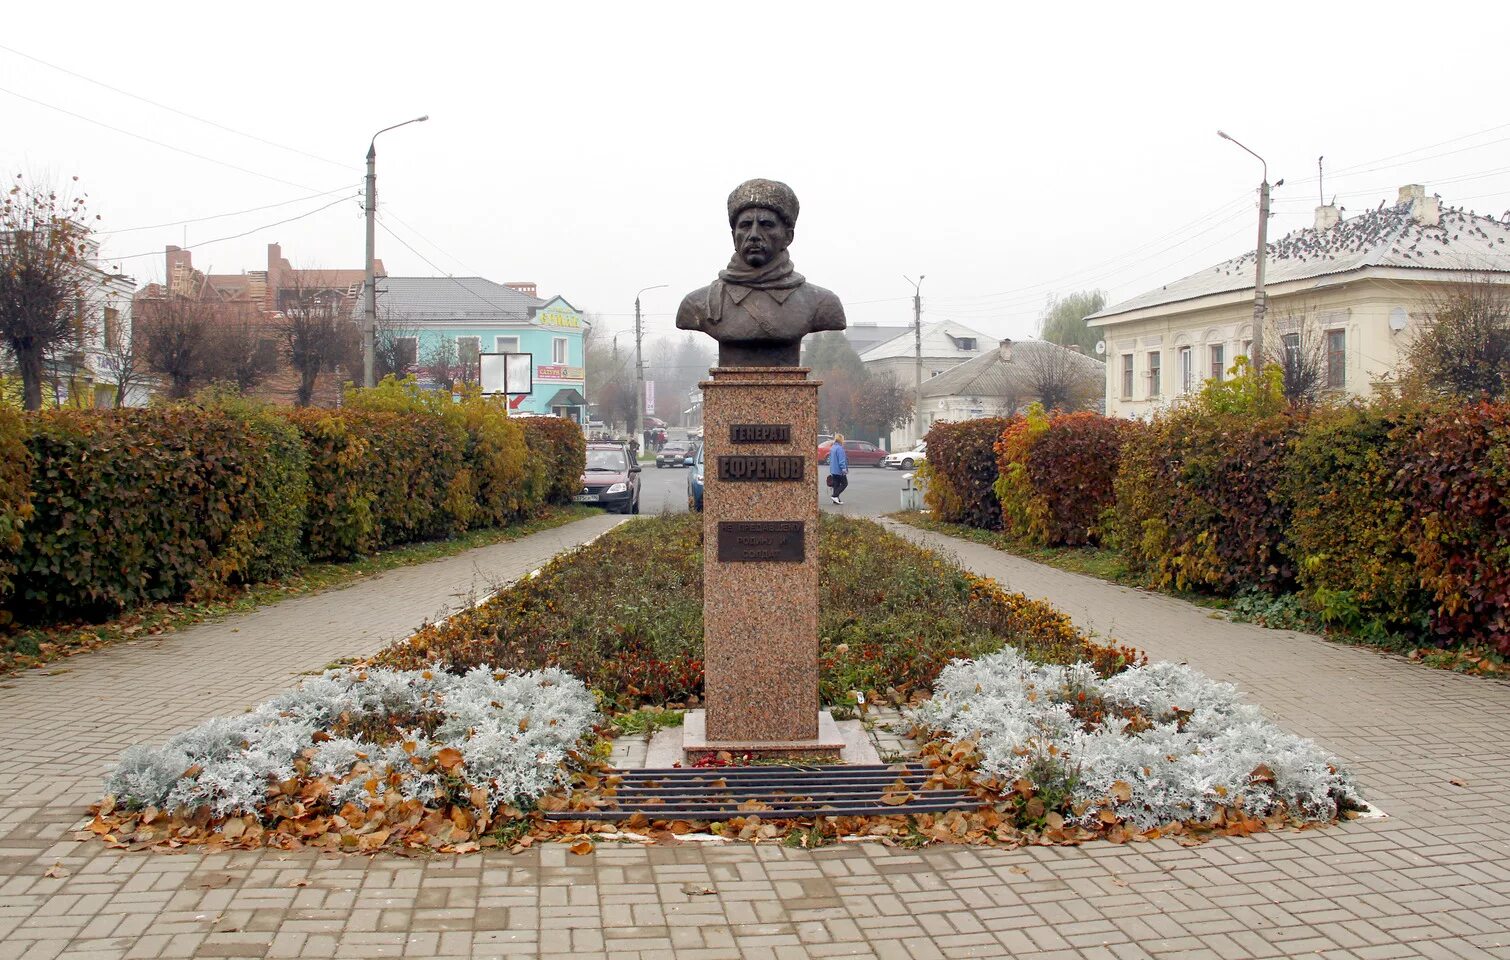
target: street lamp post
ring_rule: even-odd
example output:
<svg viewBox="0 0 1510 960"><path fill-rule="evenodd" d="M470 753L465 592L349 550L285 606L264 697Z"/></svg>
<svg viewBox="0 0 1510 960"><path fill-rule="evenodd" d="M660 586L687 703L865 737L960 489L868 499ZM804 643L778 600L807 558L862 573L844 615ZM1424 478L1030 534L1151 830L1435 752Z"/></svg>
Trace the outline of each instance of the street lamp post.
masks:
<svg viewBox="0 0 1510 960"><path fill-rule="evenodd" d="M376 281L375 270L375 227L376 205L375 140L382 133L412 123L428 121L428 114L377 131L372 137L366 157L366 196L365 200L366 220L366 244L365 289L361 334L362 340L363 386L370 388L375 386Z"/></svg>
<svg viewBox="0 0 1510 960"><path fill-rule="evenodd" d="M640 295L647 291L667 287L666 283L646 287L637 292L635 299L635 338L636 384L635 419L633 438L636 444L640 443L644 430L645 402L645 384L642 345L642 331Z"/></svg>
<svg viewBox="0 0 1510 960"><path fill-rule="evenodd" d="M1264 328L1267 308L1265 288L1265 278L1267 235L1267 223L1269 216L1271 187L1267 178L1267 163L1262 157L1222 130L1217 130L1220 137L1233 143L1259 160L1263 167L1263 177L1260 188L1260 204L1257 245L1256 249L1255 294L1253 316L1253 335L1250 364L1256 374L1262 369L1264 353Z"/></svg>

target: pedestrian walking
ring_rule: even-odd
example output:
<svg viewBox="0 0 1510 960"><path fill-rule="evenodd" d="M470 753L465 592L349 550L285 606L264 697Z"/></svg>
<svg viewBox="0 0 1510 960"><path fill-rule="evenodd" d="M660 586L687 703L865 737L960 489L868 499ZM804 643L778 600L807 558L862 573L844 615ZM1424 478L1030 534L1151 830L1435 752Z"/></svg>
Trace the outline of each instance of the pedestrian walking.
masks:
<svg viewBox="0 0 1510 960"><path fill-rule="evenodd" d="M848 483L848 469L847 454L844 447L844 438L842 434L836 434L830 446L829 463L829 472L831 491L831 501L836 504L842 504L841 496Z"/></svg>

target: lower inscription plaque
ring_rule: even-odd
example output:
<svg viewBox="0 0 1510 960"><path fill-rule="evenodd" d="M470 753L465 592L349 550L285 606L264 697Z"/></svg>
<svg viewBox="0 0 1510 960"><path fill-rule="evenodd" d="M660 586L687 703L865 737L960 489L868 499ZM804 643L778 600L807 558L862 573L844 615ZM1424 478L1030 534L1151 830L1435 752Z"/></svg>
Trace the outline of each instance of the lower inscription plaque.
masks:
<svg viewBox="0 0 1510 960"><path fill-rule="evenodd" d="M720 521L717 525L717 558L719 562L803 562L805 558L805 524L801 521Z"/></svg>

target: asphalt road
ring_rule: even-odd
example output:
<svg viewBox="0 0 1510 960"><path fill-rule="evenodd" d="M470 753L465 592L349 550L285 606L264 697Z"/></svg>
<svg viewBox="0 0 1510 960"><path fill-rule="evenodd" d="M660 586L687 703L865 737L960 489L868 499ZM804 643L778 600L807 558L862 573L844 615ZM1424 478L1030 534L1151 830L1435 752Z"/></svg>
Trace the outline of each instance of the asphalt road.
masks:
<svg viewBox="0 0 1510 960"><path fill-rule="evenodd" d="M874 517L897 511L900 507L902 472L894 469L866 467L851 467L849 488L844 493L842 505L831 504L824 481L828 468L819 466L815 470L815 492L822 510L855 516ZM656 514L668 512L683 512L687 509L686 496L689 468L657 468L652 464L645 464L641 474L641 514Z"/></svg>

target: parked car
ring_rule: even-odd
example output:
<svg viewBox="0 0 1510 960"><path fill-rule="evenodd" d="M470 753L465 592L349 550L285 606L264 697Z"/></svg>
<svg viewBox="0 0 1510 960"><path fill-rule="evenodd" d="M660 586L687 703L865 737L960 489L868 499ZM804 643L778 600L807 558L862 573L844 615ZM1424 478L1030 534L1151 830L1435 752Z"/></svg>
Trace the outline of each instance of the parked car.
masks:
<svg viewBox="0 0 1510 960"><path fill-rule="evenodd" d="M694 453L691 469L688 474L687 491L689 511L699 512L703 511L704 479L704 444L698 444Z"/></svg>
<svg viewBox="0 0 1510 960"><path fill-rule="evenodd" d="M581 491L573 498L577 502L600 505L612 512L639 514L640 510L641 468L628 451L625 444L614 442L588 443Z"/></svg>
<svg viewBox="0 0 1510 960"><path fill-rule="evenodd" d="M887 452L868 442L846 439L843 444L851 466L865 466L881 467ZM817 453L818 462L825 465L829 464L829 454L833 441L831 439L819 445Z"/></svg>
<svg viewBox="0 0 1510 960"><path fill-rule="evenodd" d="M694 444L688 441L670 441L663 446L656 456L656 468L685 466L687 459L695 454Z"/></svg>
<svg viewBox="0 0 1510 960"><path fill-rule="evenodd" d="M683 465L687 467L693 467L695 463L701 454L702 443L694 443L693 448L689 450L684 460Z"/></svg>
<svg viewBox="0 0 1510 960"><path fill-rule="evenodd" d="M903 452L895 452L887 455L883 461L884 466L898 469L909 470L913 469L916 464L926 460L926 441L920 441L915 449Z"/></svg>

